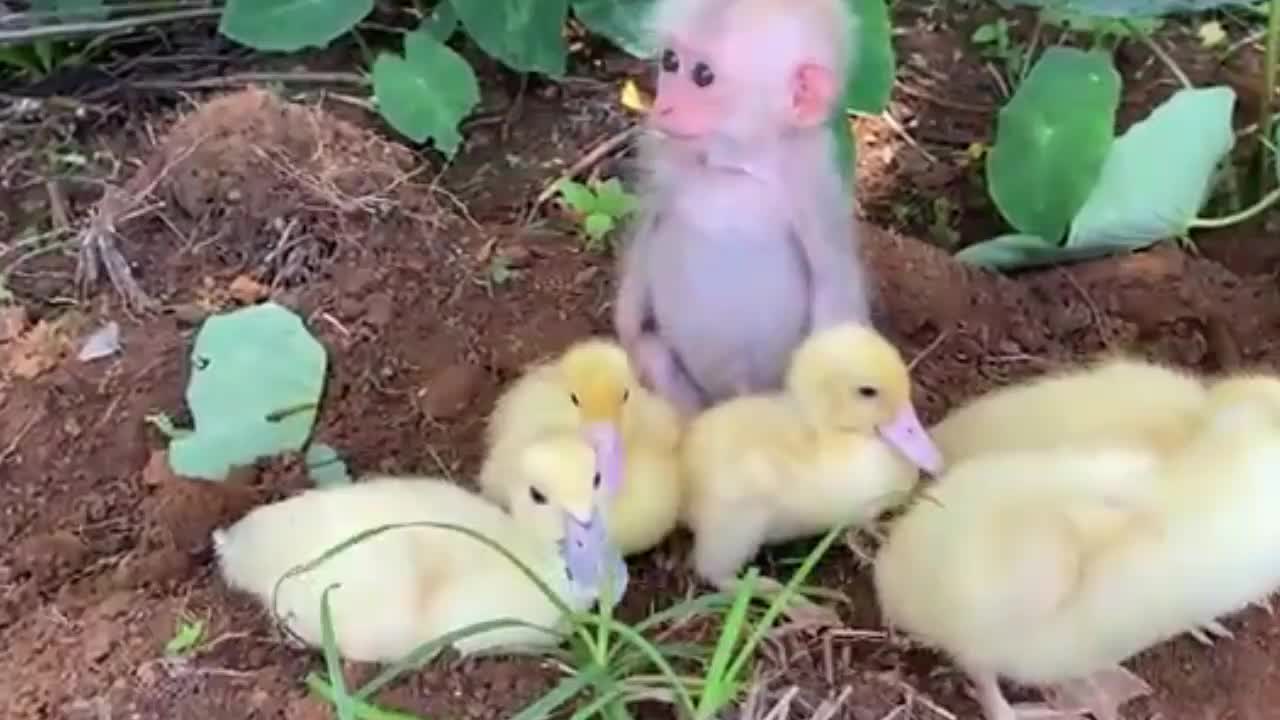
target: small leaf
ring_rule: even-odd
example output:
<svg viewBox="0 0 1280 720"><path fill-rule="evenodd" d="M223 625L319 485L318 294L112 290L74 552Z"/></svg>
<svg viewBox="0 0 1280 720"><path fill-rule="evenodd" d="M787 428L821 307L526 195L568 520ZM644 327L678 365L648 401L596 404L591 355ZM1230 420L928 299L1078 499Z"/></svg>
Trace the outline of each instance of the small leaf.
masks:
<svg viewBox="0 0 1280 720"><path fill-rule="evenodd" d="M1093 247L1083 248L1068 248L1052 244L1037 236L1022 234L1009 234L969 246L955 254L955 258L959 261L993 270L1015 270L1049 266L1061 263L1096 258L1110 253L1114 248Z"/></svg>
<svg viewBox="0 0 1280 720"><path fill-rule="evenodd" d="M194 621L184 621L180 622L178 630L165 646L165 653L172 656L184 654L196 646L204 633L204 621L196 620Z"/></svg>
<svg viewBox="0 0 1280 720"><path fill-rule="evenodd" d="M246 465L262 457L301 449L310 434L324 382L327 360L323 346L307 331L298 315L277 304L270 302L207 318L197 334L191 356L191 378L185 395L195 423L194 433L173 440L168 451L172 469L181 476L222 481L233 466Z"/></svg>
<svg viewBox="0 0 1280 720"><path fill-rule="evenodd" d="M855 55L845 97L845 107L850 111L867 114L879 114L887 107L896 75L896 59L892 42L892 27L886 0L847 0L858 21L855 36Z"/></svg>
<svg viewBox="0 0 1280 720"><path fill-rule="evenodd" d="M593 240L600 241L615 227L615 221L613 217L603 213L594 213L587 216L584 221L584 230Z"/></svg>
<svg viewBox="0 0 1280 720"><path fill-rule="evenodd" d="M593 192L585 185L566 178L557 183L557 188L567 204L575 211L585 214L592 212L596 206L596 198Z"/></svg>
<svg viewBox="0 0 1280 720"><path fill-rule="evenodd" d="M597 184L594 189L596 201L595 211L606 214L615 219L621 219L635 210L637 199L623 187L619 179L615 177Z"/></svg>
<svg viewBox="0 0 1280 720"><path fill-rule="evenodd" d="M402 58L392 53L380 53L372 69L374 89L381 113L396 130L416 142L432 139L436 148L447 156L455 154L462 140L458 127L460 122L479 103L480 95L478 83L472 67L457 53L425 32L415 31L405 35L404 44L406 56Z"/></svg>
<svg viewBox="0 0 1280 720"><path fill-rule="evenodd" d="M306 452L305 459L309 477L316 487L330 487L351 484L352 480L349 474L347 466L335 449L325 443L312 443Z"/></svg>
<svg viewBox="0 0 1280 720"><path fill-rule="evenodd" d="M985 23L977 28L972 35L971 39L974 43L981 44L986 44L996 40L998 32L998 26L994 23Z"/></svg>
<svg viewBox="0 0 1280 720"><path fill-rule="evenodd" d="M656 0L573 0L573 10L576 17L591 31L607 38L621 49L634 56L644 58L650 57L657 52L649 33L645 32L648 18L655 4Z"/></svg>
<svg viewBox="0 0 1280 720"><path fill-rule="evenodd" d="M375 0L227 0L219 26L219 33L239 43L261 51L293 52L308 47L323 48L335 39L349 31L372 11Z"/></svg>
<svg viewBox="0 0 1280 720"><path fill-rule="evenodd" d="M425 18L418 30L426 32L441 43L446 42L458 28L460 21L452 5L448 0L444 0L435 7L430 17Z"/></svg>
<svg viewBox="0 0 1280 720"><path fill-rule="evenodd" d="M472 40L487 53L517 72L538 72L554 77L563 77L567 52L563 31L568 12L568 0L450 0Z"/></svg>
<svg viewBox="0 0 1280 720"><path fill-rule="evenodd" d="M1022 234L1035 235L1058 244L1071 220L1093 190L1113 140L1115 112L1119 102L1120 78L1107 55L1065 47L1047 48L1006 106L998 114L996 140L985 160L990 197L1008 222Z"/></svg>
<svg viewBox="0 0 1280 720"><path fill-rule="evenodd" d="M1216 167L1235 145L1231 121L1236 93L1226 85L1180 90L1116 140L1104 166L1097 186L1073 221L1067 246L1139 249L1183 233L1204 204Z"/></svg>

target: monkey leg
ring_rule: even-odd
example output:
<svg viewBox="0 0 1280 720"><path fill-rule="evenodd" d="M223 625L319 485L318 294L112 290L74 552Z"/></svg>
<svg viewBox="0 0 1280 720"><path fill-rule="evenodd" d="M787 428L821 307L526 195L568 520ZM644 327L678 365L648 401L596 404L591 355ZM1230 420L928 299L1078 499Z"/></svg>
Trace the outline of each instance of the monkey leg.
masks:
<svg viewBox="0 0 1280 720"><path fill-rule="evenodd" d="M673 351L657 334L645 333L640 336L635 348L639 373L651 386L654 391L674 404L681 413L688 415L695 414L708 404L704 394L684 369Z"/></svg>

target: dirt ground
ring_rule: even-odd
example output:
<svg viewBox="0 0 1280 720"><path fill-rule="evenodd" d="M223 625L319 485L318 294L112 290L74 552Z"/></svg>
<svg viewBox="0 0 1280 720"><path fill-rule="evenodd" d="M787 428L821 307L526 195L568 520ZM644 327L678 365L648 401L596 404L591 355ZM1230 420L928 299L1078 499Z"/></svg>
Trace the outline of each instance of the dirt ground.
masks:
<svg viewBox="0 0 1280 720"><path fill-rule="evenodd" d="M113 175L142 210L121 225L121 250L161 312L126 314L109 289L73 303L68 256L35 258L10 280L21 305L0 306L0 640L0 704L11 719L326 718L330 712L299 683L322 660L285 644L255 604L224 589L213 574L208 533L259 504L308 486L297 459L262 464L221 485L184 481L165 472L162 437L142 418L164 410L182 422L188 350L199 321L210 313L271 297L299 312L329 352L331 368L315 435L343 452L353 472L442 473L465 479L478 468L481 423L497 391L523 366L588 333L607 333L612 260L586 249L552 207L523 223L529 201L567 164L630 121L615 106L616 85L600 82L529 90L518 112L471 128L467 149L447 170L391 139L358 111L337 103L290 104L260 89L222 94L174 113L158 113L103 142L103 151L120 160ZM999 98L987 73L938 75L956 54L972 53L955 32L929 31L898 37L902 69L892 111L902 131L877 118L858 121L863 250L877 282L877 322L917 364L917 399L930 422L974 393L1107 349L1125 349L1195 369L1275 368L1280 357L1280 254L1263 224L1201 237L1199 257L1170 246L1131 256L1005 278L957 265L940 246L979 239L998 228L964 149L987 137ZM791 638L770 650L786 656L771 689L798 688L792 718L848 690L839 718L976 718L962 679L937 656L884 638L864 569L840 549L823 562L817 582L846 590L855 600L846 631ZM1208 648L1187 637L1147 652L1132 664L1157 693L1126 708L1127 720L1263 719L1280 703L1280 620L1254 608L1226 621L1237 637ZM432 666L380 694L379 704L434 718L504 718L551 686L559 671L530 660L494 659ZM635 566L625 614L633 617L683 596L693 581L681 567L687 539L678 537ZM123 354L85 364L74 357L85 335L110 318L121 322ZM166 659L163 649L183 616L205 620L207 639L188 660ZM1157 79L1132 83L1125 100L1128 118L1172 87ZM101 192L75 184L66 190L70 212L86 215ZM1192 66L1198 80L1235 69ZM350 678L368 677L372 668L349 664ZM9 197L5 219L24 203Z"/></svg>

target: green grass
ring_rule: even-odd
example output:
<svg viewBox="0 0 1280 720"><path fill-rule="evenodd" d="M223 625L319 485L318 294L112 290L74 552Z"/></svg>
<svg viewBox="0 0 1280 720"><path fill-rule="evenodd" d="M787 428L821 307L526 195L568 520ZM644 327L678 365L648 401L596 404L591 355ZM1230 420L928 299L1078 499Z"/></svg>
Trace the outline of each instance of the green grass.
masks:
<svg viewBox="0 0 1280 720"><path fill-rule="evenodd" d="M512 715L512 720L539 720L553 716L581 720L598 717L613 720L631 719L628 707L639 700L666 699L681 720L710 720L742 698L751 678L756 651L811 572L845 528L834 528L814 546L780 592L762 608L755 602L758 570L751 567L733 592L706 593L657 612L631 625L613 616L611 598L602 598L596 609L577 612L504 547L468 528L446 523L421 522L386 525L364 531L326 551L319 558L286 574L285 578L311 569L338 553L383 532L410 527L432 527L462 532L500 552L541 589L561 610L566 620L562 629L545 631L561 636L560 644L537 653L558 663L566 675L555 687ZM326 664L325 674L311 673L304 680L311 691L332 705L339 720L430 720L403 712L380 708L371 702L373 695L405 675L421 669L454 641L496 628L527 624L511 619L496 619L451 632L419 647L356 690L346 685L335 640L328 594L337 584L326 589L321 598L322 645ZM688 644L660 639L663 629L701 619L713 619L720 629L714 644Z"/></svg>

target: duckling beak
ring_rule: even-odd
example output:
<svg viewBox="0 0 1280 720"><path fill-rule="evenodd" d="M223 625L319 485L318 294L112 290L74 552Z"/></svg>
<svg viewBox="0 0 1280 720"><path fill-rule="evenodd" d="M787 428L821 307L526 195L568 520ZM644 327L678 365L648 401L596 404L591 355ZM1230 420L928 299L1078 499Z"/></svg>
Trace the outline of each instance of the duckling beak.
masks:
<svg viewBox="0 0 1280 720"><path fill-rule="evenodd" d="M584 435L595 451L598 467L602 480L601 485L608 494L612 495L620 489L624 480L625 452L620 432L616 423L611 421L596 421L585 426Z"/></svg>
<svg viewBox="0 0 1280 720"><path fill-rule="evenodd" d="M908 402L893 420L877 427L879 435L915 465L932 475L937 475L943 468L943 456L923 426L912 404Z"/></svg>
<svg viewBox="0 0 1280 720"><path fill-rule="evenodd" d="M593 586L601 566L600 561L606 546L606 534L604 524L592 506L585 515L585 519L579 517L580 514L566 509L562 552L570 578L580 585Z"/></svg>

